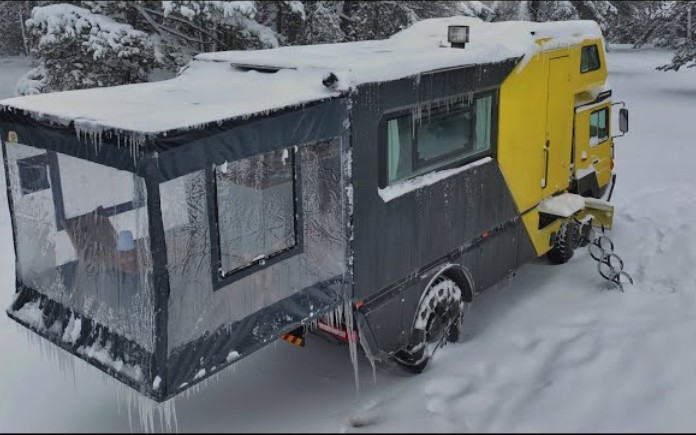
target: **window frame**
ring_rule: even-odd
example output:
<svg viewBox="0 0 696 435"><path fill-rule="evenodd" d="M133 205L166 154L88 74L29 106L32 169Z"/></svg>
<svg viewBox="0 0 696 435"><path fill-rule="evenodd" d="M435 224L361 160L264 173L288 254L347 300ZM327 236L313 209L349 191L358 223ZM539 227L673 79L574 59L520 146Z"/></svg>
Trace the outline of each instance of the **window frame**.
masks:
<svg viewBox="0 0 696 435"><path fill-rule="evenodd" d="M222 274L222 262L220 233L219 228L216 169L224 163L208 165L205 170L206 184L206 193L208 205L209 234L211 246L211 274L214 292L248 276L294 256L304 253L304 227L302 214L301 150L295 150L293 146L277 149L240 158L235 161L253 158L270 152L287 151L292 173L291 179L293 184L292 189L293 195L294 227L295 245L277 252L244 266L230 271L226 271Z"/></svg>
<svg viewBox="0 0 696 435"><path fill-rule="evenodd" d="M598 44L594 44L586 45L581 47L580 69L580 73L583 74L589 73L595 71L600 70L602 66L602 63ZM597 60L597 64L596 68L588 69L583 70L583 56L586 51L590 51L593 49L596 54Z"/></svg>
<svg viewBox="0 0 696 435"><path fill-rule="evenodd" d="M588 119L589 135L589 143L590 149L605 143L609 140L611 136L610 127L610 111L608 107L604 107L599 109L593 110L590 114ZM596 136L598 140L596 144L592 145L592 116L601 112L605 112L605 117L606 129L607 135L601 142L599 136ZM599 126L598 131L599 133Z"/></svg>
<svg viewBox="0 0 696 435"><path fill-rule="evenodd" d="M499 87L496 86L456 95L443 99L432 100L400 107L384 112L378 124L378 188L382 189L399 184L430 173L462 166L488 156L495 158L497 154L499 108ZM412 140L411 150L412 156L412 170L408 176L390 183L389 176L388 125L389 121L405 117L413 122L412 115L415 109L420 109L423 114L422 119L427 119L428 106L454 99L462 99L456 104L467 104L460 109L447 111L447 115L463 113L469 111L472 115L472 128L470 132L471 141L475 141L477 123L475 105L477 99L488 97L492 97L491 110L490 147L487 149L465 155L460 158L441 165L433 165L438 162L446 162L461 151L455 151L427 161L427 164L420 164L417 155L417 129ZM446 113L430 115L431 119ZM422 168L433 166L426 171L419 172Z"/></svg>

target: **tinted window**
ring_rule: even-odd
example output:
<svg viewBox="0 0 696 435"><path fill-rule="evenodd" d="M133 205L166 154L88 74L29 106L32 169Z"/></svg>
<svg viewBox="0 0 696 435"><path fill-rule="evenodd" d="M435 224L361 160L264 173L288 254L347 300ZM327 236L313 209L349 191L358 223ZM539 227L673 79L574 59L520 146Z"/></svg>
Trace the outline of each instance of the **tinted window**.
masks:
<svg viewBox="0 0 696 435"><path fill-rule="evenodd" d="M491 146L492 123L493 111L493 96L488 96L475 99L475 118L476 122L475 129L475 150L478 151L488 150Z"/></svg>
<svg viewBox="0 0 696 435"><path fill-rule="evenodd" d="M394 182L409 177L413 170L412 157L412 121L409 115L397 118L387 121L388 179L390 184Z"/></svg>
<svg viewBox="0 0 696 435"><path fill-rule="evenodd" d="M386 172L386 185L405 179L438 169L444 166L473 159L489 152L492 145L493 107L494 95L484 95L474 99L473 105L461 104L432 110L428 113L424 110L420 119L415 119L411 113L388 120L386 124Z"/></svg>
<svg viewBox="0 0 696 435"><path fill-rule="evenodd" d="M296 245L295 228L295 204L293 158L289 150L280 150L225 164L218 166L215 171L218 229L220 248L221 276L261 262Z"/></svg>
<svg viewBox="0 0 696 435"><path fill-rule="evenodd" d="M593 45L589 46L582 47L581 60L581 73L584 73L596 70L600 68L599 54L597 45Z"/></svg>

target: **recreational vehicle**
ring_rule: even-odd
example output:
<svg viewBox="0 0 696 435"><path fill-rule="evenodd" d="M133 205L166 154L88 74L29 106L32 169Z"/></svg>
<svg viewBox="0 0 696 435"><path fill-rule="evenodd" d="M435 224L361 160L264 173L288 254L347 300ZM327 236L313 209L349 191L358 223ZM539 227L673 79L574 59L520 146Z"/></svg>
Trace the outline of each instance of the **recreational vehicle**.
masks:
<svg viewBox="0 0 696 435"><path fill-rule="evenodd" d="M553 263L566 263L576 248L596 239L592 229L611 228L613 208L607 200L615 183L612 120L627 131L627 110L613 110L602 35L596 23L589 21L546 23L516 22L485 23L474 18L456 17L422 21L386 40L199 54L172 80L11 98L0 102L0 133L16 255L16 294L7 314L18 323L156 401L165 401L281 337L302 345L304 331L313 328L361 345L376 359L392 358L409 371L422 372L438 345L458 339L464 307L480 293L535 258L546 257ZM620 282L620 272L614 269L607 278Z"/></svg>

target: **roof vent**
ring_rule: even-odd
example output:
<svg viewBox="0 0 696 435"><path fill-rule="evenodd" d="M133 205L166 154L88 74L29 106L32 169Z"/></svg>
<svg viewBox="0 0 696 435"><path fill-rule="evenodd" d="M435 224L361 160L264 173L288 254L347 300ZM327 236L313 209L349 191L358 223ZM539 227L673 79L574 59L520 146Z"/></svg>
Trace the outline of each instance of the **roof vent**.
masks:
<svg viewBox="0 0 696 435"><path fill-rule="evenodd" d="M466 43L469 42L469 26L463 25L449 25L448 28L448 41L453 48L465 48Z"/></svg>

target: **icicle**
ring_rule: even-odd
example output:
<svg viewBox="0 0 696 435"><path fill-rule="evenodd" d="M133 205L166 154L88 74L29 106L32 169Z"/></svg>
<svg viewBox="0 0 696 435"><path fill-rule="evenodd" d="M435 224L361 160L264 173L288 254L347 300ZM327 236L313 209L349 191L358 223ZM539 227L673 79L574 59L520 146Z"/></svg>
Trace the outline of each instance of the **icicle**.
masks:
<svg viewBox="0 0 696 435"><path fill-rule="evenodd" d="M376 386L377 381L376 368L376 364L375 359L367 343L362 330L358 324L358 335L360 342L361 346L366 354L367 358L371 365L373 374L373 382Z"/></svg>
<svg viewBox="0 0 696 435"><path fill-rule="evenodd" d="M133 407L137 411L141 430L149 433L158 432L172 432L172 427L178 432L178 425L175 399L170 399L163 403L158 403L126 385L118 381L116 389L119 413L121 408L121 401L125 402L124 404L127 411L130 431L134 432L133 423ZM108 382L113 382L113 378L107 377ZM156 420L159 420L159 429L156 424Z"/></svg>
<svg viewBox="0 0 696 435"><path fill-rule="evenodd" d="M359 372L357 352L357 345L356 341L352 335L354 331L354 319L351 300L347 297L342 307L345 320L346 329L348 333L348 339L350 355L354 373L356 389L356 399L358 399L360 390L359 379Z"/></svg>

